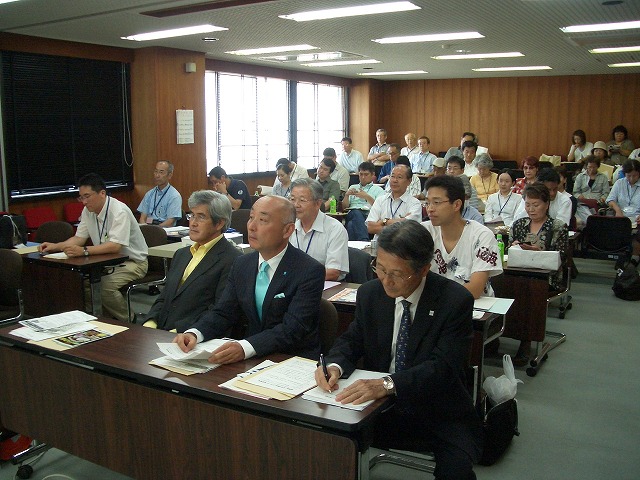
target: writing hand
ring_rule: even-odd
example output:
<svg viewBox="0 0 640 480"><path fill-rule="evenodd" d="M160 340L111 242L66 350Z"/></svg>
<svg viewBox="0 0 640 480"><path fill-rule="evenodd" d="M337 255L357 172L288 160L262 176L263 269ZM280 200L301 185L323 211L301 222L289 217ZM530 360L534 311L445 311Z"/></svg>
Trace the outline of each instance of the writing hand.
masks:
<svg viewBox="0 0 640 480"><path fill-rule="evenodd" d="M339 388L337 382L340 376L340 371L337 367L333 366L327 368L328 372L330 376L329 381L326 380L324 374L322 367L318 367L314 373L316 382L319 387L324 390L330 392Z"/></svg>
<svg viewBox="0 0 640 480"><path fill-rule="evenodd" d="M367 401L382 398L388 394L383 385L383 379L369 379L367 380L359 380L347 387L340 393L336 396L336 400L344 404L351 403L357 405Z"/></svg>
<svg viewBox="0 0 640 480"><path fill-rule="evenodd" d="M192 333L180 333L173 339L173 343L177 343L181 350L186 353L190 351L194 348L197 343L197 337Z"/></svg>
<svg viewBox="0 0 640 480"><path fill-rule="evenodd" d="M210 363L225 364L234 363L245 359L245 355L244 351L239 342L231 341L225 343L217 349L213 351L208 360Z"/></svg>

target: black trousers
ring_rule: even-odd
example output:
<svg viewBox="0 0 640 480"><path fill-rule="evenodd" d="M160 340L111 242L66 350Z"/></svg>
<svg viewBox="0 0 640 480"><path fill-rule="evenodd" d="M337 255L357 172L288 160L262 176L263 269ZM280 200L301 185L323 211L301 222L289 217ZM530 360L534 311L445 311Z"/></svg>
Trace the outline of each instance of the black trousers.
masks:
<svg viewBox="0 0 640 480"><path fill-rule="evenodd" d="M373 447L385 449L390 448L421 452L429 451L433 453L436 464L434 476L439 480L471 480L476 478L472 465L479 460L481 454L483 434L479 419L470 417L467 421L453 422L446 425L446 434L437 427L428 425L419 417L399 411L394 407L380 416L377 420L374 431Z"/></svg>

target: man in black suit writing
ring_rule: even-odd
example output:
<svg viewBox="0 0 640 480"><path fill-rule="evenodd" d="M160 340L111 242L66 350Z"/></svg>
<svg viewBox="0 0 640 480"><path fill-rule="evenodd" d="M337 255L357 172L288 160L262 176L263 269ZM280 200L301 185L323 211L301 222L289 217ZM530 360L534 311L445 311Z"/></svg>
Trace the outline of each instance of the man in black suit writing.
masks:
<svg viewBox="0 0 640 480"><path fill-rule="evenodd" d="M303 252L289 244L289 238L294 229L296 214L293 204L283 197L269 196L260 199L253 205L248 223L248 234L249 244L256 252L239 257L232 266L224 293L213 309L205 312L192 327L174 339L185 353L202 341L225 336L229 328L240 319L242 312L248 321L244 340L227 342L212 353L209 361L213 363L233 363L255 355L262 356L276 351L315 359L319 355L318 316L320 301L324 284L325 270L324 266Z"/></svg>
<svg viewBox="0 0 640 480"><path fill-rule="evenodd" d="M188 203L191 213L187 215L189 219L189 238L195 242L192 246L179 249L175 252L163 291L155 301L146 317L145 326L183 332L194 324L201 314L214 306L217 300L221 297L227 282L227 277L234 260L242 254L233 244L225 239L223 234L228 228L231 220L232 208L230 201L222 194L209 190L201 190L191 194Z"/></svg>
<svg viewBox="0 0 640 480"><path fill-rule="evenodd" d="M384 229L378 239L377 274L379 278L362 285L358 290L355 320L336 342L327 356L329 378L327 382L321 367L316 372L316 380L319 386L327 390L335 390L341 376L350 376L359 360L363 358L363 368L391 374L383 379L358 381L335 397L339 402L356 404L386 396L395 396L395 405L380 416L375 426L374 447L433 451L436 459L435 477L439 479L474 479L473 464L480 457L482 442L481 425L465 385L464 368L467 362L472 334L473 297L465 288L454 282L429 271L435 245L428 231L417 222L399 222Z"/></svg>

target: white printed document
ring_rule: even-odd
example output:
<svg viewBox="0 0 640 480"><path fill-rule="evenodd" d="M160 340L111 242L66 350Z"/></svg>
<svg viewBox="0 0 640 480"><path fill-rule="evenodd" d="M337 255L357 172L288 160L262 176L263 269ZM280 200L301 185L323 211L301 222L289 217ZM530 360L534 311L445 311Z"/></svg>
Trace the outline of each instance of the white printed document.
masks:
<svg viewBox="0 0 640 480"><path fill-rule="evenodd" d="M335 397L347 387L359 380L363 379L380 379L390 374L388 373L355 369L348 379L338 379L338 389L330 393L317 386L303 394L301 398L311 401L341 407L347 409L362 411L374 401L372 400L356 405L352 404L343 404L335 400Z"/></svg>

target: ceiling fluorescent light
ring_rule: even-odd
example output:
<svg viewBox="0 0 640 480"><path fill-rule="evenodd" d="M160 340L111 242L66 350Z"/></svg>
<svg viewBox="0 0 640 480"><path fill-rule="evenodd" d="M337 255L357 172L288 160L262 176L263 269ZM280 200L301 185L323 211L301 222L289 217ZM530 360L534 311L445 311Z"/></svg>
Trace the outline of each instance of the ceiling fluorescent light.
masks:
<svg viewBox="0 0 640 480"><path fill-rule="evenodd" d="M640 62L631 62L627 63L623 63L609 64L608 67L616 68L629 67L640 67Z"/></svg>
<svg viewBox="0 0 640 480"><path fill-rule="evenodd" d="M393 2L358 6L302 12L288 15L279 15L280 18L293 20L298 22L357 16L364 15L387 13L416 10L421 8L407 1Z"/></svg>
<svg viewBox="0 0 640 480"><path fill-rule="evenodd" d="M604 31L628 29L633 29L640 28L640 21L631 21L627 22L609 23L598 24L580 25L575 25L566 27L562 27L559 29L565 33L574 33L591 32Z"/></svg>
<svg viewBox="0 0 640 480"><path fill-rule="evenodd" d="M293 51L299 51L314 50L319 48L317 47L305 44L299 45L293 45L285 46L269 47L232 51L228 51L224 53L238 55L257 55L273 53L279 53Z"/></svg>
<svg viewBox="0 0 640 480"><path fill-rule="evenodd" d="M215 26L207 24L208 25L203 25L188 27L166 30L146 33L133 35L120 38L127 40L142 41L146 41L159 39L176 37L220 31L228 30L228 28Z"/></svg>
<svg viewBox="0 0 640 480"><path fill-rule="evenodd" d="M502 67L484 68L480 68L472 69L473 71L482 72L488 72L509 71L524 71L545 70L549 70L553 68L549 66L525 66L523 67Z"/></svg>
<svg viewBox="0 0 640 480"><path fill-rule="evenodd" d="M475 54L444 55L431 57L432 59L441 60L448 60L471 59L499 58L504 58L521 57L525 55L519 52L505 52L503 53L497 53Z"/></svg>
<svg viewBox="0 0 640 480"><path fill-rule="evenodd" d="M365 76L381 76L400 75L423 74L427 74L428 72L421 70L417 70L413 71L400 71L376 72L358 73L358 75Z"/></svg>
<svg viewBox="0 0 640 480"><path fill-rule="evenodd" d="M316 67L341 66L342 65L351 65L368 64L381 63L380 61L372 59L367 59L363 60L353 60L339 61L321 62L302 64L303 66Z"/></svg>
<svg viewBox="0 0 640 480"><path fill-rule="evenodd" d="M0 4L11 3L19 0L0 0Z"/></svg>
<svg viewBox="0 0 640 480"><path fill-rule="evenodd" d="M628 46L626 47L612 47L600 48L590 49L589 52L595 54L612 53L627 52L631 52L640 51L640 46Z"/></svg>
<svg viewBox="0 0 640 480"><path fill-rule="evenodd" d="M477 32L462 32L460 33L453 33L435 34L419 35L396 37L391 37L376 39L371 40L381 44L411 43L424 42L432 42L453 40L476 39L485 37Z"/></svg>

